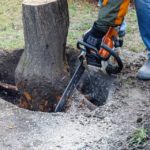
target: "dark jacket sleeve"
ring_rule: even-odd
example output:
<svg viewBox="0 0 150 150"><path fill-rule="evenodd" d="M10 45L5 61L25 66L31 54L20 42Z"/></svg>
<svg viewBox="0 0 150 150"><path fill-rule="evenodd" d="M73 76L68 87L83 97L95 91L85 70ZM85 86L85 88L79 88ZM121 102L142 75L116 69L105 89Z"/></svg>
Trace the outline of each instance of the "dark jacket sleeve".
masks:
<svg viewBox="0 0 150 150"><path fill-rule="evenodd" d="M107 31L110 26L112 27L121 25L122 22L128 10L128 7L130 3L130 0L103 0L102 2L102 6L99 11L98 19L95 24L96 24L97 28L102 31L107 32Z"/></svg>

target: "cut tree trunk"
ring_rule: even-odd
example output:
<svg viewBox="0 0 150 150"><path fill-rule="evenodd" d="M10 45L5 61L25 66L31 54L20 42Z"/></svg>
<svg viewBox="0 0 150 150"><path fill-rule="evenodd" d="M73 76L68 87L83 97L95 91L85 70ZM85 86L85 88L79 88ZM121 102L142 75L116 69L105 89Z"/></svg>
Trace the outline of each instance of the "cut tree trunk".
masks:
<svg viewBox="0 0 150 150"><path fill-rule="evenodd" d="M68 7L67 0L24 0L23 5L23 21L24 29L25 49L19 62L15 74L16 84L18 88L22 95L20 105L21 107L33 110L48 111L52 111L52 109L55 105L59 99L68 81L67 64L65 60L65 49L69 23Z"/></svg>

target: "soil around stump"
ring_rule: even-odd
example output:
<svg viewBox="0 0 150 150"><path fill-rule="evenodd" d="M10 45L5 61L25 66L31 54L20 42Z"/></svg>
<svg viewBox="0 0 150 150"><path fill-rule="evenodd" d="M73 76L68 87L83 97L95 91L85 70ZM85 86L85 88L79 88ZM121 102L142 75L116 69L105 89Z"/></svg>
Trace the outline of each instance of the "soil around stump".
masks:
<svg viewBox="0 0 150 150"><path fill-rule="evenodd" d="M104 105L109 95L114 78L111 77L105 74L104 74L95 68L93 67L89 67L89 71L85 71L77 87L80 93L80 95L84 95L83 101L76 101L76 103L83 103L93 110L97 106ZM1 50L0 53L0 80L1 84L5 84L6 83L10 84L14 86L15 84L15 80L14 73L22 53L23 53L23 50L16 50L10 53ZM9 102L18 106L20 103L20 95L19 91L15 91L11 89L7 88L3 88L7 86L6 84L4 87L0 85L0 97L4 99ZM77 59L79 54L78 52L71 48L67 47L67 53L66 55L68 64L69 64L69 71L72 77L78 63ZM70 99L67 105L67 108L71 107L72 103L72 99ZM76 104L76 106L78 105L80 104Z"/></svg>
<svg viewBox="0 0 150 150"><path fill-rule="evenodd" d="M47 149L54 150L52 149L64 150L68 149L77 150L108 150L106 149L114 150L125 149L130 150L134 147L129 147L128 140L127 142L128 137L132 135L136 129L146 127L150 133L150 81L143 81L137 80L135 76L137 71L142 65L145 60L143 53L138 54L127 51L123 51L125 60L125 67L122 73L119 75L114 84L115 88L110 97L108 97L107 103L93 111L85 108L83 111L82 105L73 111L69 111L66 113L56 113L58 114L50 113L34 112L16 107L16 106L11 104L0 98L0 147L3 149ZM143 145L139 146L135 149L140 149L149 150L150 146L150 139ZM75 91L72 97L75 101L81 98L85 98L80 95L78 91ZM74 104L72 107L74 108Z"/></svg>

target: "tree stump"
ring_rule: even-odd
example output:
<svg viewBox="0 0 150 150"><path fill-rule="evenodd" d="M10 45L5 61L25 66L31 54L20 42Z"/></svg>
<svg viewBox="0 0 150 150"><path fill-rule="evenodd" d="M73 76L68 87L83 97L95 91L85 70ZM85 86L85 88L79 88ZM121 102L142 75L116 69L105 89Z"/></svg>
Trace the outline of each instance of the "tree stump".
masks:
<svg viewBox="0 0 150 150"><path fill-rule="evenodd" d="M68 81L68 77L67 66L65 59L65 50L67 35L68 31L69 21L68 7L67 0L24 0L22 5L23 11L24 38L25 40L25 49L23 53L16 69L15 76L16 84L18 88L22 95L20 105L21 107L33 110L47 111L51 111L59 99Z"/></svg>

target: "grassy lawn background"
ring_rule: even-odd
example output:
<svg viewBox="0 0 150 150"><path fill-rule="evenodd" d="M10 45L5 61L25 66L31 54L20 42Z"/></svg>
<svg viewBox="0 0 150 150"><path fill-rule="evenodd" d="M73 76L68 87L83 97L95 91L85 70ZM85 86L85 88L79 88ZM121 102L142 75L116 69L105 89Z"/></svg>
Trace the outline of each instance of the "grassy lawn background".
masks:
<svg viewBox="0 0 150 150"><path fill-rule="evenodd" d="M24 44L23 39L22 21L21 19L22 14L21 13L21 0L2 0L4 1L0 1L0 48L7 49L14 49L23 47Z"/></svg>
<svg viewBox="0 0 150 150"><path fill-rule="evenodd" d="M4 1L0 1L0 48L3 49L11 50L24 47L23 32L22 25L21 0L2 0ZM93 4L91 4L84 2L83 4L82 0L73 3L69 5L70 19L70 26L68 36L68 45L73 45L71 46L76 47L76 41L82 36L84 32L92 26L94 20L96 20L98 12L98 8ZM128 25L127 30L127 34L125 38L125 41L124 48L134 51L139 51L144 49L142 42L139 35L136 18L135 10L129 8L129 12L126 18L127 24Z"/></svg>

